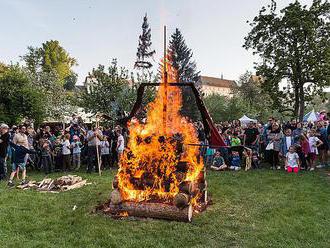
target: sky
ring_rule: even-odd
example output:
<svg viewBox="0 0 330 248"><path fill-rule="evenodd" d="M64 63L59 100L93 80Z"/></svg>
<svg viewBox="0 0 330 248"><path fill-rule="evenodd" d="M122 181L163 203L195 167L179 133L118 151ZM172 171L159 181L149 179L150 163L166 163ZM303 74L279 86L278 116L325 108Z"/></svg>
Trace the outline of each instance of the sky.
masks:
<svg viewBox="0 0 330 248"><path fill-rule="evenodd" d="M76 58L79 65L72 69L78 74L78 83L81 85L88 73L99 64L108 65L112 58L117 58L118 64L129 69L133 69L137 47L143 16L147 13L152 33L153 48L157 51L154 60L156 65L163 53L163 26L166 25L170 35L177 27L181 30L188 46L193 52L193 57L202 75L207 76L221 77L221 73L225 79L237 80L241 74L248 70L253 71L253 63L259 59L252 55L252 51L246 51L242 46L250 28L246 21L251 20L257 15L261 7L270 3L271 0L129 0L0 0L0 21L1 25L0 36L0 62L11 63L21 62L20 57L27 52L27 46L40 46L44 42L51 39L58 40L71 56ZM277 0L278 7L282 8L292 1L288 0ZM304 4L310 4L313 0L300 0Z"/></svg>

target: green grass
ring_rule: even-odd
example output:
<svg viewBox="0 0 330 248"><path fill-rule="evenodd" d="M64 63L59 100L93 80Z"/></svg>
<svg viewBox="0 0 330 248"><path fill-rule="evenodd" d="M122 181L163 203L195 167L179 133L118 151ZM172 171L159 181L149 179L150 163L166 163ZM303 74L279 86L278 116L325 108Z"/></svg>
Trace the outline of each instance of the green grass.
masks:
<svg viewBox="0 0 330 248"><path fill-rule="evenodd" d="M192 224L157 220L115 220L100 214L92 214L91 210L100 202L105 201L109 196L113 174L108 172L101 176L95 175L79 174L94 183L79 189L57 194L41 193L31 190L24 191L16 189L8 189L4 182L0 183L0 247L127 247L284 247L329 247L330 241L330 180L324 173L320 172L292 175L277 171L259 170L261 171L215 173L211 171L208 176L208 184L214 203L203 213L194 218ZM42 174L30 173L29 179L42 179ZM72 209L75 204L78 208L74 212ZM60 174L55 174L51 177L60 176Z"/></svg>

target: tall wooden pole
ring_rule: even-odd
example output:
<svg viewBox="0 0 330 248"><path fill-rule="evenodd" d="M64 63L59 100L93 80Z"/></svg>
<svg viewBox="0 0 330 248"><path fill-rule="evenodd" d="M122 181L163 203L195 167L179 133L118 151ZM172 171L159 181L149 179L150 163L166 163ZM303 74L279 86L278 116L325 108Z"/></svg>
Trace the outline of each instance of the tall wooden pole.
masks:
<svg viewBox="0 0 330 248"><path fill-rule="evenodd" d="M95 140L96 146L97 160L98 166L99 176L101 176L101 166L100 161L99 150L99 146L97 141L98 137L97 135L98 135L99 129L99 119L97 115L96 118L96 124L97 136L96 134Z"/></svg>
<svg viewBox="0 0 330 248"><path fill-rule="evenodd" d="M163 124L164 134L166 134L167 130L166 125L167 127L167 99L168 91L167 93L168 87L167 67L167 55L166 38L166 26L164 26L164 63L163 67L164 73L164 89L163 106Z"/></svg>

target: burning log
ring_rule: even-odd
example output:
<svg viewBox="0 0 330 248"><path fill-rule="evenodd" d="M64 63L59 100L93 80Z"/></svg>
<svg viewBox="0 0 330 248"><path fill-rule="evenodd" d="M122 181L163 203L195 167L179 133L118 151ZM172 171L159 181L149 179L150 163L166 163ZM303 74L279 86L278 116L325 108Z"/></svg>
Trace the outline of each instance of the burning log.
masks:
<svg viewBox="0 0 330 248"><path fill-rule="evenodd" d="M179 172L186 173L188 171L189 167L189 166L188 162L184 161L179 161L177 165L176 166L176 171Z"/></svg>
<svg viewBox="0 0 330 248"><path fill-rule="evenodd" d="M121 195L119 191L119 190L116 189L112 191L110 195L110 200L111 204L116 205L120 204L122 201Z"/></svg>
<svg viewBox="0 0 330 248"><path fill-rule="evenodd" d="M198 191L198 184L194 182L186 181L185 181L179 184L179 191L182 193L188 194L189 195L196 194L196 191Z"/></svg>
<svg viewBox="0 0 330 248"><path fill-rule="evenodd" d="M173 201L174 205L180 209L182 209L188 206L189 204L190 196L187 194L183 193L179 193L174 197Z"/></svg>
<svg viewBox="0 0 330 248"><path fill-rule="evenodd" d="M112 185L113 189L118 189L119 185L119 181L117 176L116 176L113 181Z"/></svg>
<svg viewBox="0 0 330 248"><path fill-rule="evenodd" d="M110 203L109 208L104 211L115 216L122 216L123 214L131 216L149 218L154 218L172 220L180 221L191 222L193 214L193 207L190 205L182 209L180 209L175 206L162 203L137 202L122 202L121 204L117 205Z"/></svg>

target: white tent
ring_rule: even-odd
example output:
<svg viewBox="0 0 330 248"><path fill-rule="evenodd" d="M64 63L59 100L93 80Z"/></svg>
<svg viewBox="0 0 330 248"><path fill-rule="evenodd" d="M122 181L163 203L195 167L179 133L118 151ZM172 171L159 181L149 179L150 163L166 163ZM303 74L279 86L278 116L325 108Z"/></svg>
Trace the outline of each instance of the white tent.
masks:
<svg viewBox="0 0 330 248"><path fill-rule="evenodd" d="M244 116L239 119L241 123L246 125L247 124L251 122L257 123L257 120L253 119L250 118L245 115L242 115Z"/></svg>
<svg viewBox="0 0 330 248"><path fill-rule="evenodd" d="M314 111L314 108L313 111L312 111L308 113L303 117L303 121L306 122L314 122L318 120L318 118L319 114Z"/></svg>

